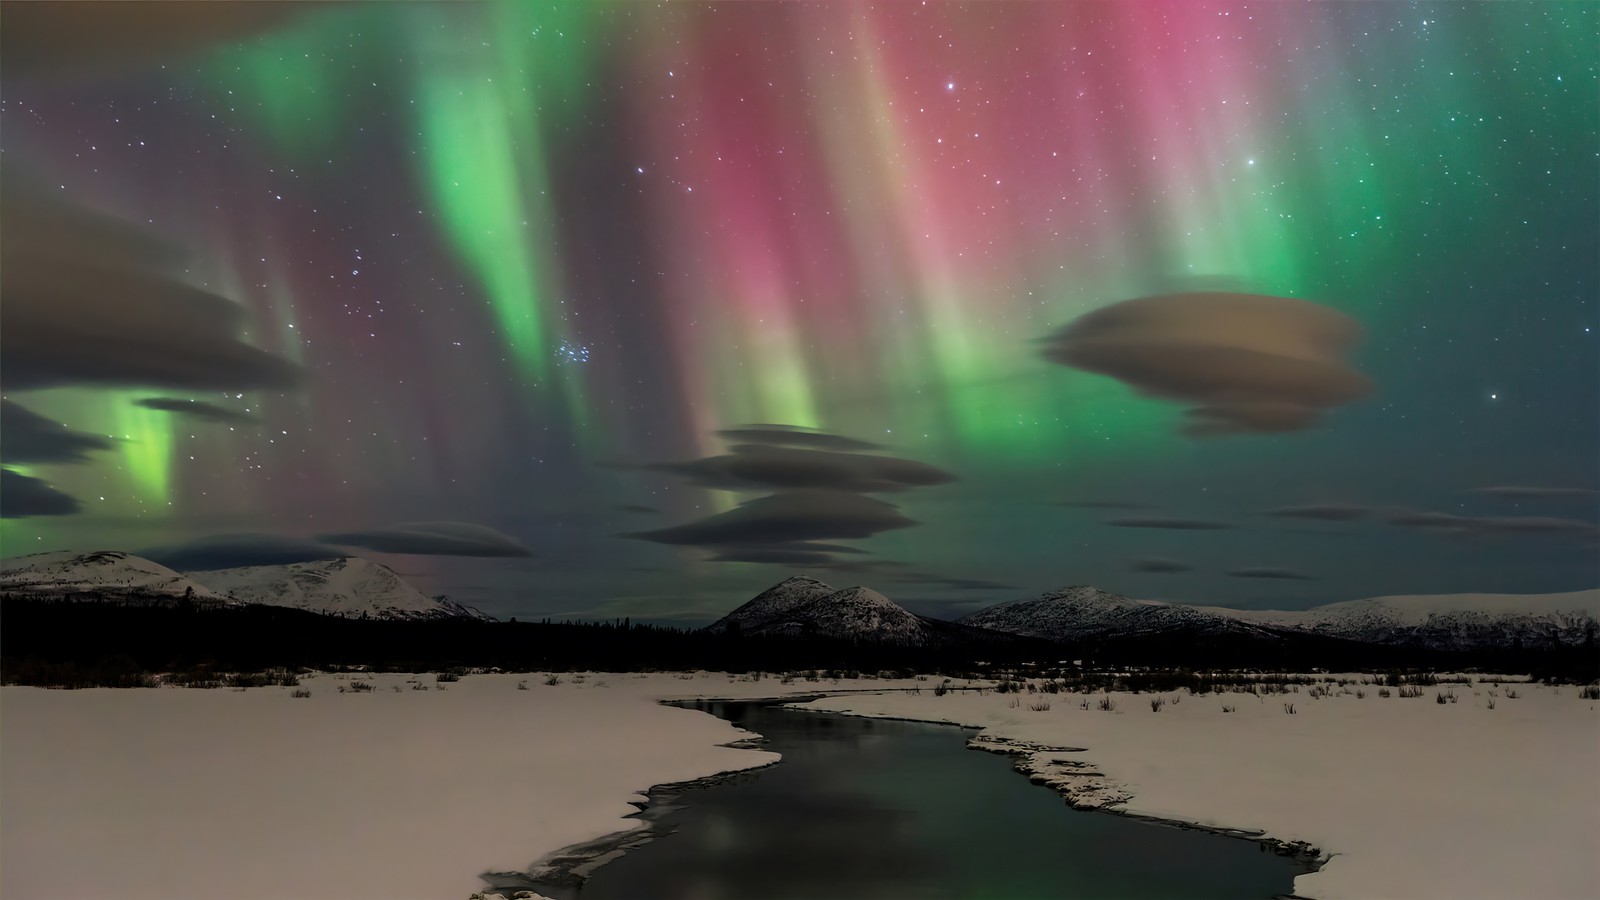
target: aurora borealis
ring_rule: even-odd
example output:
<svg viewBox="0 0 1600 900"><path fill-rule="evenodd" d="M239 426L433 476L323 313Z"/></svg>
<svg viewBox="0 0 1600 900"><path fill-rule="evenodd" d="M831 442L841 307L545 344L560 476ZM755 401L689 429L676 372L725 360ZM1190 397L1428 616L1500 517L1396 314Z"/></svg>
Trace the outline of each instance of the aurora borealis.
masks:
<svg viewBox="0 0 1600 900"><path fill-rule="evenodd" d="M181 48L128 29L115 66L31 65L81 33L37 28L7 4L0 137L7 172L52 199L119 217L184 250L183 283L241 304L248 343L302 369L296 385L164 384L141 374L23 386L8 370L6 400L107 444L53 464L6 456L8 468L78 500L74 515L6 515L4 554L70 547L131 549L238 532L304 538L420 521L485 524L526 544L530 558L383 557L424 584L498 614L710 618L804 563L937 614L1076 582L1149 598L1294 605L1390 593L1567 590L1594 586L1600 426L1598 9L1591 4L888 3L550 4L491 2L299 6ZM1351 359L1376 389L1302 432L1195 439L1182 433L1180 405L1044 359L1040 342L1083 315L1134 297L1228 290L1313 301L1357 321L1366 334ZM935 467L950 478L852 488L850 509L914 526L792 532L831 549L670 545L631 537L736 516L787 483L712 484L669 467L723 458L742 465L818 464L853 474L878 455ZM768 424L849 437L864 447L718 433ZM1227 523L1230 528L1116 527L1113 518ZM187 415L152 400L206 403L217 415ZM1564 495L1473 493L1504 486L1558 488ZM835 508L812 494L765 508ZM1356 515L1264 514L1330 506Z"/></svg>

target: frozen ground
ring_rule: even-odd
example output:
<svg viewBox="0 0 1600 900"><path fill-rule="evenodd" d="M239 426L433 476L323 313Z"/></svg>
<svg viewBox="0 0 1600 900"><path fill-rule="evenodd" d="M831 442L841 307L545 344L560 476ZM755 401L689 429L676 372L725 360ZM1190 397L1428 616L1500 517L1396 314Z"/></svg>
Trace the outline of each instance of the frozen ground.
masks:
<svg viewBox="0 0 1600 900"><path fill-rule="evenodd" d="M911 694L832 696L812 704L814 708L984 726L982 739L1076 748L1077 752L1037 751L1028 760L1032 767L1089 806L1126 797L1126 811L1225 828L1261 830L1282 841L1305 841L1334 855L1320 871L1296 879L1296 894L1321 900L1462 898L1559 900L1600 896L1600 702L1580 699L1576 687L1476 684L1424 688L1421 698L1379 697L1374 686L1351 685L1366 692L1313 699L1306 693L1258 697L1248 694L1201 696L1111 694L1116 711L1100 711L1101 694L1089 695L1090 709L1079 708L1085 695ZM1075 776L1069 763L1082 761L1102 777ZM1453 689L1458 702L1438 704L1435 694ZM1149 706L1155 695L1169 700L1158 713ZM1051 701L1048 711L1030 708L1040 700Z"/></svg>
<svg viewBox="0 0 1600 900"><path fill-rule="evenodd" d="M432 675L318 676L303 679L308 699L293 699L290 688L48 691L7 686L0 694L0 895L9 898L462 898L482 888L480 872L523 869L547 853L633 826L629 803L650 786L765 764L774 754L717 746L748 735L707 714L657 705L659 698L765 696L823 690L905 687L913 683L735 681L720 675L608 675L548 686L539 675L476 675L437 689ZM1297 894L1317 898L1522 898L1546 900L1600 896L1600 713L1572 687L1455 685L1458 703L1436 704L1434 687L1419 698L1335 696L1184 696L1152 713L1149 695L1114 694L1115 712L1078 708L1083 695L934 694L924 681L920 694L857 694L823 699L820 708L984 726L990 742L1084 749L1033 752L1028 761L1087 805L1125 797L1127 811L1309 842L1334 855L1322 870L1297 881ZM356 680L371 680L373 692L338 693ZM1055 761L1089 763L1086 778Z"/></svg>
<svg viewBox="0 0 1600 900"><path fill-rule="evenodd" d="M476 675L437 688L434 676L372 675L373 692L339 693L353 678L326 674L302 679L310 698L292 698L292 688L53 691L12 686L0 692L0 896L7 898L263 898L417 898L459 900L482 888L480 872L524 869L545 853L633 826L630 803L650 787L768 763L776 754L717 746L749 735L702 712L658 705L657 698L695 695L770 696L834 685L733 682L725 675L609 675L547 687L542 675ZM431 690L411 690L413 677Z"/></svg>

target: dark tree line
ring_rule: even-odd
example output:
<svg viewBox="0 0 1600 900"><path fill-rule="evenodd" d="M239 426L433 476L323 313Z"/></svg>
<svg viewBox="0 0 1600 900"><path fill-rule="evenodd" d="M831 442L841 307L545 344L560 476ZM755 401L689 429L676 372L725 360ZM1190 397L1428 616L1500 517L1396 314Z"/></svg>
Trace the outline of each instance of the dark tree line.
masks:
<svg viewBox="0 0 1600 900"><path fill-rule="evenodd" d="M404 620L341 618L288 608L256 605L218 607L185 602L152 604L132 600L55 602L9 596L0 600L0 680L14 684L137 684L141 675L152 672L253 671L281 667L323 668L364 666L376 669L434 671L466 667L529 671L601 670L619 671L710 669L738 672L828 668L875 672L885 669L970 669L977 660L1017 661L1038 656L1043 642L1009 641L1005 646L923 648L878 642L862 643L811 637L723 635L619 620L610 622L483 622L466 619Z"/></svg>
<svg viewBox="0 0 1600 900"><path fill-rule="evenodd" d="M438 671L468 667L515 671L576 670L635 671L705 669L737 672L817 669L967 672L1028 662L1055 665L1074 659L1089 665L1306 671L1311 668L1346 671L1402 668L1474 669L1588 681L1600 674L1600 662L1592 638L1574 647L1539 641L1504 649L1458 653L1368 644L1295 633L1267 637L1179 632L1098 640L1091 644L1065 645L1018 637L951 632L933 646L832 640L811 635L772 636L721 634L628 622L485 622L466 619L400 620L341 618L288 608L257 605L232 606L143 598L54 600L9 596L0 598L0 681L11 684L138 686L152 673L258 672L275 668L363 667L409 671Z"/></svg>

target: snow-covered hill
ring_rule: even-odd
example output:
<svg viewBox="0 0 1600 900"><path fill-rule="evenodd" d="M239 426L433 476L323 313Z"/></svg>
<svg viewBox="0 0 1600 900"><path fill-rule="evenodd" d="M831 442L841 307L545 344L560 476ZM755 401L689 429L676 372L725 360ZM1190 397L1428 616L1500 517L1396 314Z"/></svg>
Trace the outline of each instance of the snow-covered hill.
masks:
<svg viewBox="0 0 1600 900"><path fill-rule="evenodd" d="M222 597L189 577L152 561L120 551L99 551L93 552L57 551L0 559L0 592L40 596L71 597L77 595L95 595L111 599L176 600L185 598L199 602L226 602Z"/></svg>
<svg viewBox="0 0 1600 900"><path fill-rule="evenodd" d="M745 633L807 635L838 639L889 641L908 644L925 644L924 628L920 619L872 589L858 586L830 592L807 600L757 626Z"/></svg>
<svg viewBox="0 0 1600 900"><path fill-rule="evenodd" d="M1600 619L1600 590L1545 595L1477 594L1383 597L1330 604L1305 610L1243 610L1130 599L1081 585L1047 593L1038 598L1016 601L985 608L959 621L963 624L1062 641L1133 637L1171 632L1272 636L1299 633L1368 643L1423 646L1436 649L1464 649L1513 646L1519 639L1527 647L1548 647L1554 639L1568 645L1582 642Z"/></svg>
<svg viewBox="0 0 1600 900"><path fill-rule="evenodd" d="M797 576L788 578L763 592L711 625L706 630L713 633L727 631L731 626L749 634L767 623L780 619L807 602L834 592L834 588L822 582L806 577Z"/></svg>
<svg viewBox="0 0 1600 900"><path fill-rule="evenodd" d="M872 641L922 647L995 639L998 635L912 614L873 589L858 586L839 590L810 578L792 577L765 591L707 628L712 632L725 632L735 627L745 635L779 635L859 641Z"/></svg>
<svg viewBox="0 0 1600 900"><path fill-rule="evenodd" d="M1246 631L1261 630L1257 625L1229 618L1217 611L1155 601L1130 599L1089 586L1072 586L1043 594L1038 598L1015 601L988 607L959 620L960 624L1060 641L1071 642L1111 636L1127 637L1185 630Z"/></svg>
<svg viewBox="0 0 1600 900"><path fill-rule="evenodd" d="M331 615L385 619L436 619L461 617L492 620L489 616L467 606L426 596L384 565L359 557L353 557L282 565L246 567L190 573L214 592L242 602L291 607Z"/></svg>
<svg viewBox="0 0 1600 900"><path fill-rule="evenodd" d="M1207 609L1236 619L1365 642L1416 644L1435 648L1508 647L1520 640L1528 647L1548 647L1553 640L1565 644L1580 644L1600 622L1600 589L1567 593L1532 595L1504 594L1460 594L1381 597L1330 604L1301 611L1262 611Z"/></svg>

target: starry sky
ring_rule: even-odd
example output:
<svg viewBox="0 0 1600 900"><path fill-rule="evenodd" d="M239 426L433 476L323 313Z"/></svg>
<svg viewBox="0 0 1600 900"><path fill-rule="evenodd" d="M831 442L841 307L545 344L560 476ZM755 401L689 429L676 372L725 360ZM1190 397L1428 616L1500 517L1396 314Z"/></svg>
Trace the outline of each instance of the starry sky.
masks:
<svg viewBox="0 0 1600 900"><path fill-rule="evenodd" d="M6 4L0 132L4 265L0 301L4 553L117 547L190 568L275 562L354 552L380 559L427 589L502 615L706 622L790 573L873 587L919 612L950 616L1074 583L1152 599L1288 608L1390 593L1583 590L1600 582L1600 44L1600 7L1587 3L417 3L398 4Z"/></svg>

